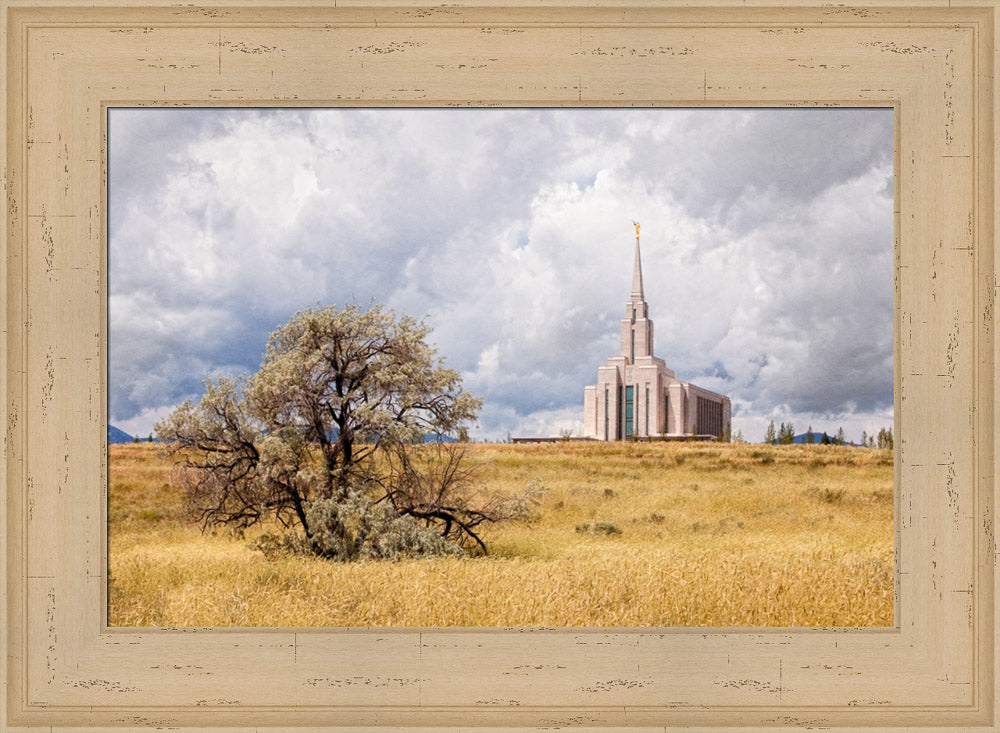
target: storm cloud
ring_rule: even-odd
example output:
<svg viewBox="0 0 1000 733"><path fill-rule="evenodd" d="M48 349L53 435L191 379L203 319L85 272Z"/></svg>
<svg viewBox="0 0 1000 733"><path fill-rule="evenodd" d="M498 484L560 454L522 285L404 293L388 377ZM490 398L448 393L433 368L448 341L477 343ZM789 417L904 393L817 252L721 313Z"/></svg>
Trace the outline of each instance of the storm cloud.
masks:
<svg viewBox="0 0 1000 733"><path fill-rule="evenodd" d="M199 398L206 375L255 372L269 333L304 306L377 301L428 321L435 346L484 404L476 436L491 439L582 430L582 388L596 379L597 366L617 350L618 326L630 290L635 219L641 222L645 289L656 331L656 351L681 378L732 396L735 430L761 441L768 420L830 430L843 426L851 439L891 424L893 403L893 123L891 109L432 110L428 109L116 109L109 112L109 417L112 424L142 436L179 401Z"/></svg>

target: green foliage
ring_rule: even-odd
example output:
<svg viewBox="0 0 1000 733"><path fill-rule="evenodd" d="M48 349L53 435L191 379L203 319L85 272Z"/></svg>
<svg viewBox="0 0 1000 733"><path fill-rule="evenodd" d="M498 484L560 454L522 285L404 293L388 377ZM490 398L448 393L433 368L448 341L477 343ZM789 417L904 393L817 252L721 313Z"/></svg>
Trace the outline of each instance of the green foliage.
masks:
<svg viewBox="0 0 1000 733"><path fill-rule="evenodd" d="M781 423L777 436L776 444L785 444L789 445L794 443L794 436L795 438L794 428L792 423L784 424L786 423Z"/></svg>
<svg viewBox="0 0 1000 733"><path fill-rule="evenodd" d="M776 436L775 427L773 420L769 424L766 433L764 442L768 444L776 444L777 440Z"/></svg>
<svg viewBox="0 0 1000 733"><path fill-rule="evenodd" d="M270 336L264 362L248 386L248 398L270 430L288 427L304 434L306 440L321 450L330 481L329 491L336 493L379 446L419 442L426 433L454 433L474 419L482 401L462 391L459 372L446 368L426 341L430 328L408 316L399 316L376 305L364 313L354 304L340 310L331 307L303 310Z"/></svg>
<svg viewBox="0 0 1000 733"><path fill-rule="evenodd" d="M342 500L328 499L313 502L308 513L309 525L317 529L309 540L316 554L336 560L347 561L361 558L398 560L404 558L463 554L462 548L444 538L440 533L421 525L413 516L397 514L389 503L375 503L370 496L362 492L351 491Z"/></svg>
<svg viewBox="0 0 1000 733"><path fill-rule="evenodd" d="M467 439L467 424L474 419L482 401L462 391L459 373L446 367L426 341L430 329L423 323L375 305L366 311L352 304L340 309L329 307L302 310L270 336L260 371L246 379L207 379L204 396L197 405L185 402L156 426L157 436L179 460L177 473L203 526L226 525L240 531L272 518L285 527L300 526L304 539L263 540L262 550L306 548L319 555L339 559L447 554L461 547L455 536L471 536L486 551L471 528L478 522L506 519L515 513L502 501L473 496L470 473L461 469L462 452L450 452L445 475L420 474L431 465L399 458L417 450L424 435L457 433ZM429 482L435 486L417 502L405 498ZM388 475L381 456L391 453Z"/></svg>
<svg viewBox="0 0 1000 733"><path fill-rule="evenodd" d="M891 428L881 428L877 436L877 447L881 449L893 449L894 445L893 434Z"/></svg>

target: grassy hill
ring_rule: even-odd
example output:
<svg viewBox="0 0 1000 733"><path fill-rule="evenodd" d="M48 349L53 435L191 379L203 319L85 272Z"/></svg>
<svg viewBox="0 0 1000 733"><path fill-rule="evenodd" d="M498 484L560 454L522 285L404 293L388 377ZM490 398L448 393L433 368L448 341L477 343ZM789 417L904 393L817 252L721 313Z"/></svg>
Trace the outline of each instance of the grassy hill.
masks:
<svg viewBox="0 0 1000 733"><path fill-rule="evenodd" d="M483 479L502 491L518 492L533 484L539 503L531 520L491 527L484 534L491 553L488 557L335 563L311 557L281 556L270 560L249 547L252 537L200 532L185 512L184 496L170 481L171 468L153 444L111 446L109 500L109 624L115 626L885 626L893 625L893 468L891 451L843 446L679 443L559 443L538 445L470 445L472 458L483 464Z"/></svg>

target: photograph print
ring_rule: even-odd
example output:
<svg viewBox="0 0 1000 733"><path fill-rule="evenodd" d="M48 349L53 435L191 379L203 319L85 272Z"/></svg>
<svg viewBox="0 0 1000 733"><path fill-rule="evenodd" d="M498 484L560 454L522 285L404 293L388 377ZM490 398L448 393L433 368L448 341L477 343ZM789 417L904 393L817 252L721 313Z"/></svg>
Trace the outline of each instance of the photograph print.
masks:
<svg viewBox="0 0 1000 733"><path fill-rule="evenodd" d="M894 625L894 167L893 110L885 108L401 109L114 108L108 111L108 624L121 627L885 627Z"/></svg>

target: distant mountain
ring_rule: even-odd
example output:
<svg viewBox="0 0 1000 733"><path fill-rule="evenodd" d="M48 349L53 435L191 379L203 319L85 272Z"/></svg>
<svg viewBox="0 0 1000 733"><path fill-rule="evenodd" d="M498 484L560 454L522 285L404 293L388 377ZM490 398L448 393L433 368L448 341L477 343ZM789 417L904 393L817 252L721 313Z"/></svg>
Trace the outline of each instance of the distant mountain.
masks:
<svg viewBox="0 0 1000 733"><path fill-rule="evenodd" d="M107 432L107 444L111 444L134 443L134 436L130 435L119 429L111 425L108 425Z"/></svg>
<svg viewBox="0 0 1000 733"><path fill-rule="evenodd" d="M794 436L794 444L804 444L808 443L807 437L807 433L803 433ZM823 431L817 431L813 430L813 442L820 445L822 442ZM836 433L827 433L831 443L832 443ZM845 442L845 445L855 445L851 442Z"/></svg>
<svg viewBox="0 0 1000 733"><path fill-rule="evenodd" d="M454 443L459 441L455 438L446 434L436 433L429 433L424 436L423 441L425 443L439 442L444 443Z"/></svg>

